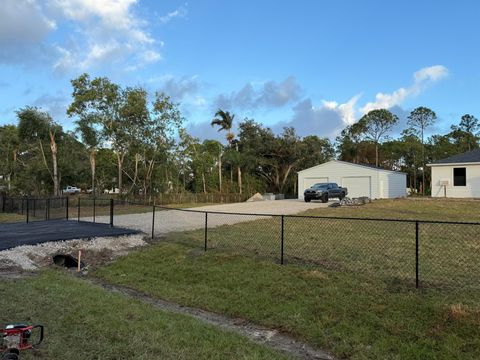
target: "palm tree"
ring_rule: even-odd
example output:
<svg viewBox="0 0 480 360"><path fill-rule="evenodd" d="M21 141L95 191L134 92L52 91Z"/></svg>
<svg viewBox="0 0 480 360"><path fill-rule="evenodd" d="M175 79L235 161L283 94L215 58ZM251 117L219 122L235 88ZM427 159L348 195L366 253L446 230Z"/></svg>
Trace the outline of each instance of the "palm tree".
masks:
<svg viewBox="0 0 480 360"><path fill-rule="evenodd" d="M233 123L233 122L235 115L230 113L229 111L224 111L220 109L215 113L215 118L211 121L211 125L214 126L219 126L218 132L219 131L223 131L223 130L227 131L226 139L229 144L231 145L234 138L234 136L231 130Z"/></svg>
<svg viewBox="0 0 480 360"><path fill-rule="evenodd" d="M235 115L230 113L229 111L225 111L220 109L218 109L213 120L211 122L211 126L219 126L219 131L223 130L227 131L226 138L227 142L231 145L233 144L234 136L231 130L232 128L233 122ZM239 165L237 167L238 179L239 193L242 194L242 180L241 169ZM221 180L221 156L219 156L219 177ZM238 142L236 142L236 149L238 152ZM220 186L221 189L221 183Z"/></svg>

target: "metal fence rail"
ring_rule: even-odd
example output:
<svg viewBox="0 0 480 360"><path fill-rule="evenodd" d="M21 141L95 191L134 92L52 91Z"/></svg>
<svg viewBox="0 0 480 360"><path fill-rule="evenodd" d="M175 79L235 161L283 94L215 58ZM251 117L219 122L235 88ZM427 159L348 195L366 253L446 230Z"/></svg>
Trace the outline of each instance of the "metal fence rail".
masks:
<svg viewBox="0 0 480 360"><path fill-rule="evenodd" d="M424 220L358 218L330 216L315 216L239 213L208 211L197 209L178 209L156 205L149 205L113 199L83 198L73 201L67 197L50 199L5 198L0 203L2 211L25 214L27 221L63 218L71 220L103 223L142 231L153 238L186 243L197 246L205 251L227 251L249 256L259 256L281 264L295 264L357 274L379 279L398 282L412 287L461 288L480 290L480 223Z"/></svg>
<svg viewBox="0 0 480 360"><path fill-rule="evenodd" d="M232 213L186 209L173 209L154 205L150 231L142 230L154 237L164 236L170 234L167 238L174 241L186 242L201 247L204 251L227 250L240 254L269 258L281 264L298 264L357 274L401 283L411 287L466 288L480 290L480 223L424 220L387 219L289 215Z"/></svg>
<svg viewBox="0 0 480 360"><path fill-rule="evenodd" d="M2 213L15 213L21 215L23 215L26 222L59 219L63 219L68 218L69 199L66 197L38 198L16 197L2 197L0 199L0 208Z"/></svg>

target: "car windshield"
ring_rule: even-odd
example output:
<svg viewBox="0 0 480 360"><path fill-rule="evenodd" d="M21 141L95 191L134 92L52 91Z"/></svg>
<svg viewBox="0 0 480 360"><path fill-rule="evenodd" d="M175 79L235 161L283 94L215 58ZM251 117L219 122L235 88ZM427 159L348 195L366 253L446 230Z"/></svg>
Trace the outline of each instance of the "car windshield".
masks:
<svg viewBox="0 0 480 360"><path fill-rule="evenodd" d="M317 189L327 189L328 185L329 184L323 183L320 183L313 185L312 188Z"/></svg>

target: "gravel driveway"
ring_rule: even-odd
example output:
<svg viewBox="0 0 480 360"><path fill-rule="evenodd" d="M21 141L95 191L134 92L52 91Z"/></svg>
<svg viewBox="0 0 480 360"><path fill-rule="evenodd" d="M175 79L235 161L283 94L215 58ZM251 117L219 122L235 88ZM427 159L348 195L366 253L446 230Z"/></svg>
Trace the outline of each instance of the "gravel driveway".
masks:
<svg viewBox="0 0 480 360"><path fill-rule="evenodd" d="M205 225L205 211L214 212L237 213L246 215L230 214L217 214L209 213L208 218L208 227L215 227L221 225L227 225L254 220L265 217L259 216L252 216L247 214L287 215L299 213L310 209L326 207L329 205L318 202L313 202L307 203L303 201L294 199L296 200L282 200L236 203L217 205L212 205L182 210L161 209L157 209L155 216L155 235L162 235L171 232L194 230L203 228ZM114 225L142 231L151 235L152 227L152 212L139 214L117 215L114 218ZM97 222L109 222L108 217L98 217Z"/></svg>

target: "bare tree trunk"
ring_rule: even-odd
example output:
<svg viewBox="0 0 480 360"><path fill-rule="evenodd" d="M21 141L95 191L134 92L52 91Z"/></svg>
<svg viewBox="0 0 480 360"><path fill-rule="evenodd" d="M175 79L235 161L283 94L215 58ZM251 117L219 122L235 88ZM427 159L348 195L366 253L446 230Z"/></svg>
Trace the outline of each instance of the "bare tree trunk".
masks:
<svg viewBox="0 0 480 360"><path fill-rule="evenodd" d="M43 145L41 141L39 141L39 147L42 155L42 159L45 166L45 167L50 175L53 182L53 175L48 165L45 153L43 147Z"/></svg>
<svg viewBox="0 0 480 360"><path fill-rule="evenodd" d="M425 194L425 154L424 135L424 130L422 126L422 135L421 133L422 139L422 196L426 195Z"/></svg>
<svg viewBox="0 0 480 360"><path fill-rule="evenodd" d="M53 174L54 192L54 196L58 196L60 194L58 176L57 155L57 146L55 140L55 133L49 132L50 141L50 145L52 156Z"/></svg>
<svg viewBox="0 0 480 360"><path fill-rule="evenodd" d="M205 173L202 169L202 177L203 191L205 195L207 193L206 188Z"/></svg>
<svg viewBox="0 0 480 360"><path fill-rule="evenodd" d="M90 159L91 173L92 189L92 193L95 197L97 191L96 190L95 184L96 166L96 148L94 147L92 147L90 152L89 161Z"/></svg>
<svg viewBox="0 0 480 360"><path fill-rule="evenodd" d="M145 176L143 180L143 185L144 199L146 203L148 196L149 195L147 195L149 187L151 187L151 182L154 166L154 160L152 159L147 161L149 162L144 162L146 166ZM151 194L152 192L150 188L150 190L150 197L151 199Z"/></svg>
<svg viewBox="0 0 480 360"><path fill-rule="evenodd" d="M220 150L218 161L218 167L219 185L219 192L222 193L222 154Z"/></svg>
<svg viewBox="0 0 480 360"><path fill-rule="evenodd" d="M132 180L132 184L130 188L130 192L131 194L135 187L138 179L138 164L140 160L140 154L136 153L134 159L135 159L134 172L134 176Z"/></svg>
<svg viewBox="0 0 480 360"><path fill-rule="evenodd" d="M118 184L119 194L121 195L123 192L123 180L122 182L123 176L123 166L125 155L125 153L117 152L117 156L118 176Z"/></svg>
<svg viewBox="0 0 480 360"><path fill-rule="evenodd" d="M239 194L242 194L242 174L240 166L237 167L238 180Z"/></svg>
<svg viewBox="0 0 480 360"><path fill-rule="evenodd" d="M380 166L379 165L379 161L378 148L378 143L375 143L376 160L376 167Z"/></svg>
<svg viewBox="0 0 480 360"><path fill-rule="evenodd" d="M240 165L237 165L237 174L238 180L239 194L242 194L242 175ZM237 141L236 144L236 151L239 152L238 143Z"/></svg>
<svg viewBox="0 0 480 360"><path fill-rule="evenodd" d="M415 193L417 193L417 173L416 158L416 154L414 154L414 185Z"/></svg>

